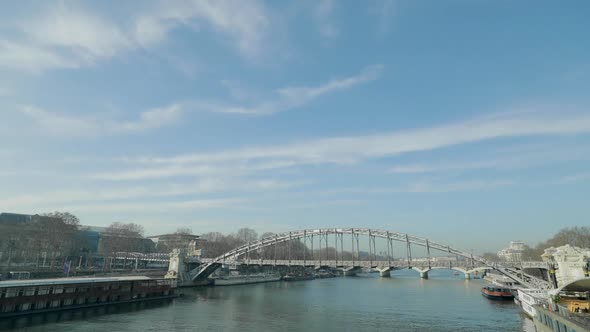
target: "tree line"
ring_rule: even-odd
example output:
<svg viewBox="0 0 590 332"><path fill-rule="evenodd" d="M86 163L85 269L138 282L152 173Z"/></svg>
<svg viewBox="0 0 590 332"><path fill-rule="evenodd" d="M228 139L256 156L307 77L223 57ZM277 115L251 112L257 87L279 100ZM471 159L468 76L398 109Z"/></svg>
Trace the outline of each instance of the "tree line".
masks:
<svg viewBox="0 0 590 332"><path fill-rule="evenodd" d="M525 245L525 248L520 258L524 261L534 261L541 260L541 256L544 252L545 249L552 247L559 247L567 244L582 248L590 248L590 227L582 226L577 226L573 227L563 228L550 238L537 244L536 246L532 247ZM483 258L494 261L501 261L502 259L495 253L488 252L483 254Z"/></svg>
<svg viewBox="0 0 590 332"><path fill-rule="evenodd" d="M31 216L29 221L22 223L13 223L7 222L0 224L0 265L7 267L25 264L50 268L62 266L65 260L85 256L90 256L97 253L107 256L113 253L134 251L147 252L154 251L154 246L143 238L144 231L143 226L133 223L127 223L115 222L105 229L100 235L81 226L79 218L68 212L61 212L57 211Z"/></svg>

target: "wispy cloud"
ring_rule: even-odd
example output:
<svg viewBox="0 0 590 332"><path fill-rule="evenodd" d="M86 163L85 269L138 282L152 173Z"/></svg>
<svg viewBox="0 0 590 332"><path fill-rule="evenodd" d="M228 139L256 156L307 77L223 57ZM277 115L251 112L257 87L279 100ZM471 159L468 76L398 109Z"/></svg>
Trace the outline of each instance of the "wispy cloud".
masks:
<svg viewBox="0 0 590 332"><path fill-rule="evenodd" d="M394 0L372 0L369 9L369 13L377 18L377 28L379 34L385 34L389 30L394 14Z"/></svg>
<svg viewBox="0 0 590 332"><path fill-rule="evenodd" d="M97 60L111 57L122 51L132 48L134 44L116 24L95 14L78 7L70 6L60 3L55 6L47 7L30 17L19 19L14 28L20 33L17 43L14 36L8 37L0 35L0 67L6 69L13 69L37 73L49 69L70 68L78 68L84 65L94 64Z"/></svg>
<svg viewBox="0 0 590 332"><path fill-rule="evenodd" d="M511 170L578 160L590 160L590 146L573 146L550 144L551 145L533 146L514 146L510 149L500 149L499 153L489 153L483 158L473 160L462 158L460 160L446 161L441 161L435 160L428 163L422 163L401 165L395 166L390 169L391 173L404 174L435 173L440 172L459 172L463 171L484 169L505 170Z"/></svg>
<svg viewBox="0 0 590 332"><path fill-rule="evenodd" d="M411 183L405 188L400 191L414 193L441 193L445 192L468 191L491 189L514 184L514 181L510 180L463 180L465 181L442 182L420 181Z"/></svg>
<svg viewBox="0 0 590 332"><path fill-rule="evenodd" d="M263 43L266 39L270 31L269 27L271 22L270 15L267 8L257 0L236 1L196 1L165 1L154 10L139 17L135 25L135 37L141 45L145 46L159 42L165 38L170 31L179 26L194 26L198 27L197 23L205 23L215 31L230 38L241 54L248 57L256 56L263 50Z"/></svg>
<svg viewBox="0 0 590 332"><path fill-rule="evenodd" d="M75 68L79 67L79 63L60 54L34 45L30 45L14 42L4 40L0 40L0 69L13 69L36 73L49 69L58 68Z"/></svg>
<svg viewBox="0 0 590 332"><path fill-rule="evenodd" d="M243 199L227 198L221 199L207 199L185 200L169 202L134 202L99 204L82 204L78 205L74 204L55 204L48 210L69 210L77 212L80 211L85 213L94 212L166 212L172 210L186 210L191 211L224 208L229 208L240 202L244 201Z"/></svg>
<svg viewBox="0 0 590 332"><path fill-rule="evenodd" d="M123 134L132 132L136 132L163 127L175 123L179 120L183 111L183 105L179 104L174 104L161 108L150 109L139 114L139 119L132 121L117 121L110 119L106 119L91 115L91 116L74 115L51 112L44 109L29 105L22 106L19 110L22 114L28 117L42 129L49 134L61 136L76 136L80 137L89 136L96 136L114 134Z"/></svg>
<svg viewBox="0 0 590 332"><path fill-rule="evenodd" d="M61 3L41 15L30 20L26 20L21 24L20 28L35 44L53 48L67 48L75 55L86 62L93 63L96 59L111 57L121 51L132 47L132 43L120 28L112 22L97 15L78 8L67 6Z"/></svg>
<svg viewBox="0 0 590 332"><path fill-rule="evenodd" d="M304 87L306 86L280 88L275 92L276 96L275 100L263 102L252 107L246 108L239 106L221 106L216 103L196 101L177 102L164 107L151 109L139 113L137 120L117 120L103 117L97 114L85 115L79 115L68 113L53 112L31 105L24 105L19 108L20 113L28 117L46 133L61 136L89 137L106 135L131 133L164 127L177 123L184 113L205 111L257 115L265 115L300 107L324 95L349 88L378 79L383 66L375 65L366 68L357 75L345 78L332 80L318 86Z"/></svg>
<svg viewBox="0 0 590 332"><path fill-rule="evenodd" d="M217 105L213 104L199 105L207 110L216 112L261 115L277 113L302 106L311 102L318 98L327 94L351 88L355 86L373 81L379 78L383 70L383 65L373 65L366 68L356 75L340 79L334 79L320 85L314 86L300 86L286 87L276 90L274 99L261 102L252 106L224 105Z"/></svg>
<svg viewBox="0 0 590 332"><path fill-rule="evenodd" d="M195 195L204 195L221 194L236 195L240 193L275 192L303 186L310 182L296 181L285 181L273 179L252 179L234 178L228 176L213 178L201 178L194 181L179 183L148 185L127 187L118 186L106 189L95 189L91 191L85 189L65 190L19 195L13 193L10 197L0 198L0 205L3 209L18 210L35 209L39 206L50 206L67 208L74 207L80 208L90 206L95 209L102 205L106 209L113 205L120 207L130 203L134 206L138 204L159 204L152 201L156 198L160 201L170 201L164 206L169 206L175 202L194 202L195 200L186 198ZM188 203L183 205L188 207L193 206ZM204 199L205 203L212 200ZM204 201L200 197L198 201Z"/></svg>
<svg viewBox="0 0 590 332"><path fill-rule="evenodd" d="M6 88L4 88L0 87L0 97L4 96L8 96L13 94L14 92L13 90Z"/></svg>
<svg viewBox="0 0 590 332"><path fill-rule="evenodd" d="M0 69L9 69L37 73L51 69L77 68L94 64L100 60L108 59L125 52L153 47L164 41L175 28L183 26L191 28L195 33L208 29L237 49L239 53L248 58L255 58L267 48L265 44L270 31L271 16L265 6L256 0L238 1L192 1L159 1L157 5L150 8L148 3L142 3L132 15L122 15L128 19L116 21L111 17L102 16L96 11L85 8L78 3L61 3L43 7L29 17L22 17L6 23L14 22L6 34L0 33ZM184 68L190 65L182 62Z"/></svg>
<svg viewBox="0 0 590 332"><path fill-rule="evenodd" d="M573 174L561 177L559 180L560 183L568 184L572 183L576 183L590 181L590 172L583 172L581 173Z"/></svg>
<svg viewBox="0 0 590 332"><path fill-rule="evenodd" d="M478 118L453 124L373 135L340 137L312 140L289 144L228 150L211 153L202 153L186 154L168 157L140 157L126 161L150 166L142 168L135 167L131 170L125 170L108 174L118 179L145 179L165 177L185 176L195 172L207 171L211 169L222 168L251 172L261 170L278 169L306 165L333 164L353 164L369 159L393 156L405 153L432 150L450 146L500 138L546 135L570 135L590 132L590 115L577 113L556 114L524 112L525 113L506 113Z"/></svg>
<svg viewBox="0 0 590 332"><path fill-rule="evenodd" d="M338 35L338 30L333 22L334 0L319 0L314 2L314 7L312 11L314 20L318 28L320 35L325 38L332 38Z"/></svg>
<svg viewBox="0 0 590 332"><path fill-rule="evenodd" d="M515 184L516 182L510 179L497 179L491 180L487 179L474 178L450 181L444 180L445 181L426 179L418 180L414 180L392 186L360 187L349 187L329 189L316 192L320 196L344 196L361 197L367 195L381 195L418 193L441 193L485 190L508 186Z"/></svg>

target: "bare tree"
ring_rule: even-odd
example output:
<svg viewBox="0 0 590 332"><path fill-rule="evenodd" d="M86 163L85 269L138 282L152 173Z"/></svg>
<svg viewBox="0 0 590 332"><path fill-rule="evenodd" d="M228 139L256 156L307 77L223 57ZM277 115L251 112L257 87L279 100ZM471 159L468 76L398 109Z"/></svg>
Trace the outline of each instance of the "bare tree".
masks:
<svg viewBox="0 0 590 332"><path fill-rule="evenodd" d="M114 222L105 230L109 233L118 234L126 236L139 237L143 237L144 231L144 227L141 225L133 223L128 223Z"/></svg>
<svg viewBox="0 0 590 332"><path fill-rule="evenodd" d="M102 235L102 251L108 255L117 252L143 251L142 248L144 228L140 225L133 223L129 223L113 222Z"/></svg>
<svg viewBox="0 0 590 332"><path fill-rule="evenodd" d="M52 218L61 219L65 224L70 225L79 226L80 222L79 218L72 214L68 212L64 212L54 211L56 212L45 213L41 215L44 216Z"/></svg>
<svg viewBox="0 0 590 332"><path fill-rule="evenodd" d="M495 253L489 252L487 252L482 254L482 258L483 258L486 260L494 262L498 262L501 261L500 257Z"/></svg>
<svg viewBox="0 0 590 332"><path fill-rule="evenodd" d="M577 227L566 228L562 229L549 240L545 241L544 245L547 247L553 246L554 247L562 246L568 244L574 246L585 248L590 248L590 227Z"/></svg>
<svg viewBox="0 0 590 332"><path fill-rule="evenodd" d="M49 256L49 265L53 265L54 260L60 260L66 256L70 255L75 250L74 245L75 245L74 238L80 222L78 218L69 212L59 212L54 212L33 216L31 225L29 230L35 239L34 246L39 255L43 255L44 262Z"/></svg>
<svg viewBox="0 0 590 332"><path fill-rule="evenodd" d="M178 228L175 233L178 234L185 234L192 235L193 233L191 228L186 227L184 228Z"/></svg>
<svg viewBox="0 0 590 332"><path fill-rule="evenodd" d="M551 238L538 244L534 249L530 249L523 254L523 260L525 255L527 259L531 259L538 260L546 248L563 246L567 244L578 247L585 248L590 248L590 227L584 226L576 226L574 227L566 228L562 229Z"/></svg>
<svg viewBox="0 0 590 332"><path fill-rule="evenodd" d="M237 231L236 236L237 239L244 243L252 242L257 240L258 239L258 235L256 231L252 229L248 228L242 228Z"/></svg>
<svg viewBox="0 0 590 332"><path fill-rule="evenodd" d="M203 251L203 256L207 258L211 258L216 257L237 247L245 243L232 235L224 235L218 232L212 232L201 235L203 236L200 237L206 241Z"/></svg>

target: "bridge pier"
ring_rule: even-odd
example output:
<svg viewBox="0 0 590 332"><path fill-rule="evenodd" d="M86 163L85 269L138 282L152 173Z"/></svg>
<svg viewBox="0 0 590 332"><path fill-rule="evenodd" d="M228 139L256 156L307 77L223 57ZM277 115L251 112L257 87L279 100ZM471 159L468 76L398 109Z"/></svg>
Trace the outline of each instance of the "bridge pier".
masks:
<svg viewBox="0 0 590 332"><path fill-rule="evenodd" d="M387 278L391 277L391 272L392 268L391 267L387 267L385 268L376 268L376 269L379 273L381 278L382 277Z"/></svg>
<svg viewBox="0 0 590 332"><path fill-rule="evenodd" d="M466 280L472 279L471 278L471 273L465 272L464 275Z"/></svg>
<svg viewBox="0 0 590 332"><path fill-rule="evenodd" d="M358 272L362 270L362 268L360 267L349 267L347 268L342 268L343 274L343 276L356 276Z"/></svg>
<svg viewBox="0 0 590 332"><path fill-rule="evenodd" d="M428 279L428 271L422 271L424 272L419 272L420 278L423 279Z"/></svg>

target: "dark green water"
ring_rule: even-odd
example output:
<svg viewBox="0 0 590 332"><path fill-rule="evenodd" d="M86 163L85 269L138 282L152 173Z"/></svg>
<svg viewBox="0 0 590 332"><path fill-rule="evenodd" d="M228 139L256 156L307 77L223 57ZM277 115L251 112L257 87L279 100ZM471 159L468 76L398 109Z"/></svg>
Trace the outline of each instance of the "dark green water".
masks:
<svg viewBox="0 0 590 332"><path fill-rule="evenodd" d="M465 280L446 271L432 271L428 280L422 280L412 271L398 272L390 279L374 276L337 278L287 283L281 282L251 285L183 289L185 296L171 302L129 305L97 309L41 315L2 322L0 328L27 331L242 331L535 331L531 321L524 317L517 306L510 302L489 301L480 295L481 280Z"/></svg>

